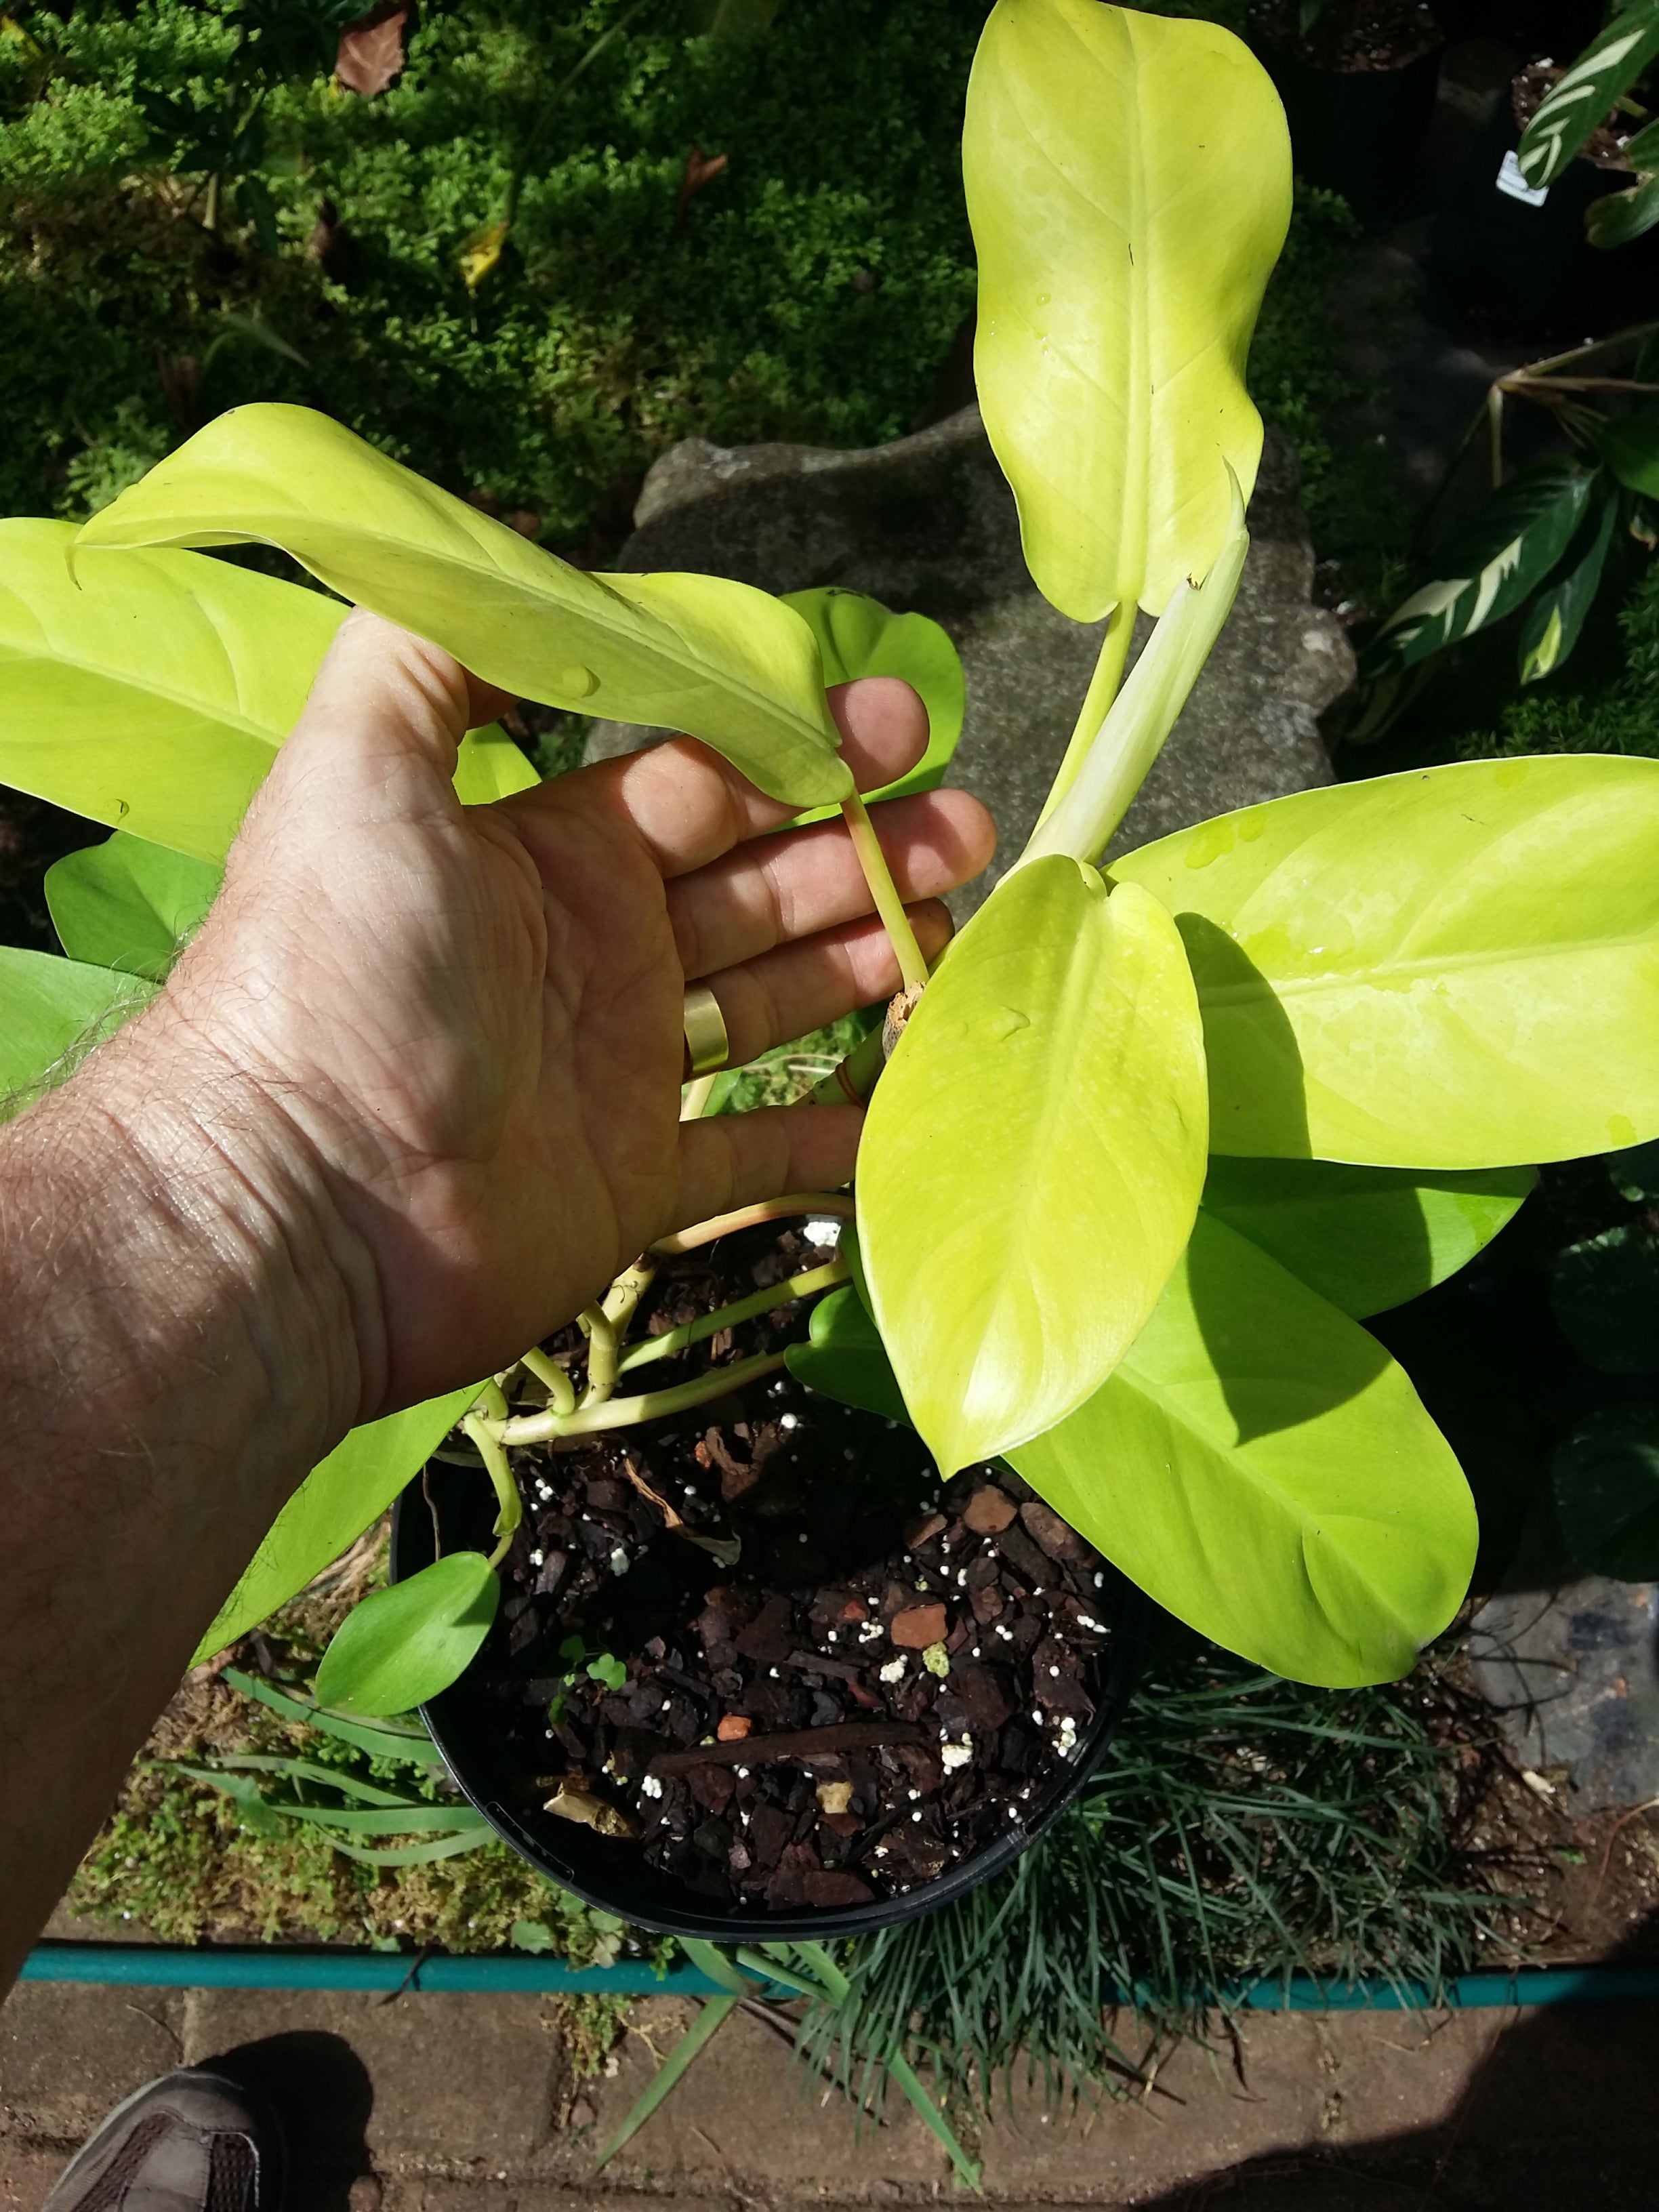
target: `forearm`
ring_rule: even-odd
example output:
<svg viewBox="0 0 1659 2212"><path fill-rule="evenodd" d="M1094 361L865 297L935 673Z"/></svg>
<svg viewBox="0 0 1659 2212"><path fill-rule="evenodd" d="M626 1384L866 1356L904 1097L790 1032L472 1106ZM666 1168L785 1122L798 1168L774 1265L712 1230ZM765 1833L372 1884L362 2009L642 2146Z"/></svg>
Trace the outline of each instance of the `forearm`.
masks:
<svg viewBox="0 0 1659 2212"><path fill-rule="evenodd" d="M218 1607L295 1485L356 1419L362 1389L360 1348L373 1288L307 1157L271 1109L174 1021L163 1001L58 1091L0 1132L0 1990L46 1916L109 1806L122 1774Z"/></svg>

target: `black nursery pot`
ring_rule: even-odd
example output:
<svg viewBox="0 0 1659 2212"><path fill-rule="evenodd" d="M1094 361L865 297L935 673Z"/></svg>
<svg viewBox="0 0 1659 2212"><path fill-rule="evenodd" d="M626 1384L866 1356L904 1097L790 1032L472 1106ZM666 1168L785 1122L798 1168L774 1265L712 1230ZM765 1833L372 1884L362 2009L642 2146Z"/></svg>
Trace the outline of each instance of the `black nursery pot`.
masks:
<svg viewBox="0 0 1659 2212"><path fill-rule="evenodd" d="M1397 67L1340 70L1320 66L1304 54L1254 34L1252 41L1285 106L1297 171L1308 183L1340 193L1363 221L1374 221L1395 213L1409 194L1420 151L1434 113L1443 46L1436 46Z"/></svg>
<svg viewBox="0 0 1659 2212"><path fill-rule="evenodd" d="M1099 1603L1109 1620L1111 1637L1091 1686L1094 1712L1069 1756L1059 1755L1035 1786L1028 1808L987 1846L907 1891L849 1905L773 1909L745 1899L726 1905L698 1896L680 1878L648 1864L638 1842L600 1834L541 1810L539 1790L526 1791L522 1757L510 1750L493 1692L492 1638L457 1684L422 1708L422 1715L456 1784L500 1837L548 1880L601 1909L654 1933L727 1942L841 1938L899 1924L958 1899L1008 1868L1079 1794L1105 1758L1139 1674L1153 1609L1142 1594L1109 1569ZM492 1508L483 1473L435 1460L398 1499L392 1521L392 1578L404 1580L432 1562L439 1529L446 1549L483 1543ZM709 1579L719 1581L724 1573L711 1559Z"/></svg>

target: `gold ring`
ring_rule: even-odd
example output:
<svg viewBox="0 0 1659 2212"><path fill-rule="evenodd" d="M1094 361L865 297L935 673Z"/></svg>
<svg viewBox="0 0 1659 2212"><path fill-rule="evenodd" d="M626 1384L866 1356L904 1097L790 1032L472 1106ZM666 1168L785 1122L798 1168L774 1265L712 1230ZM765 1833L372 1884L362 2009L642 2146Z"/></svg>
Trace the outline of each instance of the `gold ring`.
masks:
<svg viewBox="0 0 1659 2212"><path fill-rule="evenodd" d="M691 1079L724 1068L729 1055L729 1036L720 1008L714 993L705 987L696 986L685 990L682 1019Z"/></svg>

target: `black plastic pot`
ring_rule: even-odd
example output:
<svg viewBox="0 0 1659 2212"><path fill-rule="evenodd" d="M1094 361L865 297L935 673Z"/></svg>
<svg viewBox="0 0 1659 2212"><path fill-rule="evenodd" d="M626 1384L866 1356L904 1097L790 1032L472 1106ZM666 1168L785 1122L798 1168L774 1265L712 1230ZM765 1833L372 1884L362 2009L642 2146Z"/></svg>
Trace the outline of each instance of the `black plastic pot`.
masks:
<svg viewBox="0 0 1659 2212"><path fill-rule="evenodd" d="M965 1895L1011 1865L1079 1793L1104 1759L1139 1677L1154 1610L1141 1592L1115 1577L1110 1615L1114 1630L1094 1718L1069 1759L1060 1760L1037 1789L1028 1815L988 1846L935 1879L901 1894L852 1907L771 1911L742 1902L725 1910L690 1896L682 1882L648 1866L635 1846L529 1808L515 1807L515 1777L495 1735L485 1674L489 1647L458 1683L420 1710L456 1784L498 1835L547 1879L590 1904L653 1932L721 1942L832 1939L868 1933L920 1917ZM434 1520L447 1548L479 1541L481 1505L488 1525L488 1486L480 1473L434 1461L398 1500L393 1515L391 1564L394 1581L415 1574L434 1557Z"/></svg>
<svg viewBox="0 0 1659 2212"><path fill-rule="evenodd" d="M1521 136L1507 97L1486 125L1435 225L1428 270L1430 310L1446 325L1503 337L1572 339L1604 335L1642 319L1659 283L1659 231L1608 252L1591 246L1585 234L1585 210L1603 194L1626 189L1635 181L1632 174L1578 157L1551 188L1541 204L1533 204L1500 189L1498 179Z"/></svg>
<svg viewBox="0 0 1659 2212"><path fill-rule="evenodd" d="M1308 183L1340 193L1363 221L1376 220L1395 213L1408 197L1435 108L1443 46L1433 46L1397 68L1340 71L1321 67L1297 51L1258 40L1252 41L1285 107L1296 170Z"/></svg>

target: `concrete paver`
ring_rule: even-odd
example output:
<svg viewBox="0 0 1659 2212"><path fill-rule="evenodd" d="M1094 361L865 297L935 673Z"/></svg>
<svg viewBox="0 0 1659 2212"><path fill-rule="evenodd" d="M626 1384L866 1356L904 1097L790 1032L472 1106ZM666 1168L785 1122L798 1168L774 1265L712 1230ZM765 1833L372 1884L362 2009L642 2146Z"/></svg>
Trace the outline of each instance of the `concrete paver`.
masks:
<svg viewBox="0 0 1659 2212"><path fill-rule="evenodd" d="M0 2010L0 2212L36 2212L68 2153L112 2104L157 2071L227 2054L276 2098L296 2138L296 2212L783 2212L930 2204L957 2195L939 2146L899 2100L889 2125L856 2136L847 2103L805 2075L760 2021L739 2014L605 2175L592 2176L592 2158L691 2016L685 2000L657 1999L638 2008L611 2078L574 2086L538 1999L148 1991L26 1984ZM1060 2122L1028 2090L983 2134L988 2195L1005 2212L1060 2206L1126 2212L1534 2212L1538 2203L1648 2212L1659 2147L1659 2007L1613 2006L1455 2015L1253 2015L1241 2023L1240 2064L1188 2045L1167 2058L1150 2093Z"/></svg>

